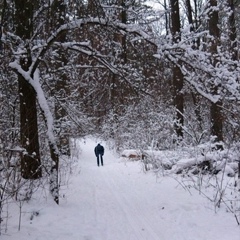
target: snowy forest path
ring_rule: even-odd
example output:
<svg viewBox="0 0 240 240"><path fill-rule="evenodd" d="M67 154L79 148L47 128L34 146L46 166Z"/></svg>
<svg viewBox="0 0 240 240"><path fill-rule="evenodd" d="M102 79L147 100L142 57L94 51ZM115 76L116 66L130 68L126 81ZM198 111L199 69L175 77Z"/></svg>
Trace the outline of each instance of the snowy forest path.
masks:
<svg viewBox="0 0 240 240"><path fill-rule="evenodd" d="M85 195L84 199L86 198L88 209L82 209L85 219L89 219L84 223L85 227L87 222L96 224L96 231L93 233L85 235L86 239L110 240L114 239L118 240L154 240L165 239L159 228L159 221L156 220L148 207L148 203L144 204L145 199L152 197L148 195L146 198L146 193L140 190L136 190L136 185L138 185L137 179L132 178L131 173L127 171L128 169L122 162L118 162L106 148L104 158L104 166L97 167L96 159L93 150L96 144L93 140L92 144L88 143L81 146L80 164L81 168L80 178L82 182L79 186L84 185L85 193L81 191L79 198L83 197L80 195ZM139 174L143 174L141 171ZM89 149L84 149L85 147Z"/></svg>
<svg viewBox="0 0 240 240"><path fill-rule="evenodd" d="M153 173L148 173L144 174L143 167L141 162L124 161L120 159L103 143L105 148L104 161L104 166L97 166L97 161L94 153L94 149L98 142L94 139L89 138L80 140L79 139L75 149L78 153L78 168L76 165L76 170L80 168L79 174L73 176L66 192L66 203L59 204L62 210L60 215L55 217L59 220L65 229L58 228L59 236L66 236L65 240L142 240L200 240L204 239L211 240L217 239L221 240L225 240L229 239L229 231L223 231L219 232L219 229L225 229L226 219L217 216L210 210L206 209L204 205L207 204L197 192L191 195L183 189L172 176L154 177Z"/></svg>
<svg viewBox="0 0 240 240"><path fill-rule="evenodd" d="M108 172L108 178L102 170L101 174L107 188L107 191L110 191L112 193L112 197L115 199L116 203L121 210L121 214L124 216L125 220L131 228L131 233L135 239L141 240L145 239L149 239L154 240L165 239L160 237L161 235L155 231L152 226L152 221L148 218L150 218L147 206L144 206L142 200L141 196L135 191L134 186L136 186L137 182L134 184L130 182L125 178L120 177L118 171L112 171Z"/></svg>
<svg viewBox="0 0 240 240"><path fill-rule="evenodd" d="M21 207L21 231L18 231L19 221L18 213L20 208L17 204L8 216L12 222L9 226L10 235L2 234L1 240L75 240L194 240L229 240L239 240L240 230L231 214L225 212L225 210L215 213L212 208L212 203L200 196L198 192L193 190L185 191L176 179L176 176L157 176L150 172L144 173L141 162L124 161L120 159L103 143L105 148L104 161L104 166L98 167L93 148L98 144L95 139L88 138L86 139L76 140L76 144L72 153L72 158L61 163L63 171L65 165L71 165L71 178L64 170L60 176L67 175L61 179L60 204L56 204L48 194L48 190L45 186L36 192L36 197Z"/></svg>

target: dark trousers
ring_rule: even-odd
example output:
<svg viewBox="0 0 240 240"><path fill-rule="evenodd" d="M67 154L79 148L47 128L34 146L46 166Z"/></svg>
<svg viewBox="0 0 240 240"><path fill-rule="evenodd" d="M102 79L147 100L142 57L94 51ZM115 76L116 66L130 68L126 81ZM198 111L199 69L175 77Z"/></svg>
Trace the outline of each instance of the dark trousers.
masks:
<svg viewBox="0 0 240 240"><path fill-rule="evenodd" d="M98 154L97 157L97 163L99 167L99 159L100 157L102 167L103 165L103 158L101 154Z"/></svg>

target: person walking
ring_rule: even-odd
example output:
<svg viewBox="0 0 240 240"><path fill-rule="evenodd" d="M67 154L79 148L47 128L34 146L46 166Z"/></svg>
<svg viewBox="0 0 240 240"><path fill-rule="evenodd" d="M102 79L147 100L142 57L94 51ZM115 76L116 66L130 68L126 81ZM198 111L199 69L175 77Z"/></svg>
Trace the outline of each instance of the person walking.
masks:
<svg viewBox="0 0 240 240"><path fill-rule="evenodd" d="M102 167L103 166L103 162L104 148L101 144L100 146L100 142L95 148L94 151L97 158L97 164L99 167L99 157L101 161L101 163Z"/></svg>

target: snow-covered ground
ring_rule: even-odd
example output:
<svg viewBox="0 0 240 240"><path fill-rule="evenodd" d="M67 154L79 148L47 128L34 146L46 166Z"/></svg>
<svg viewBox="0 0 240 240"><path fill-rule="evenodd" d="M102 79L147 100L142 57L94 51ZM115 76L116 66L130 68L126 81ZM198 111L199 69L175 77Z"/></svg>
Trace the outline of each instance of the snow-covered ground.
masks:
<svg viewBox="0 0 240 240"><path fill-rule="evenodd" d="M21 231L18 231L19 219L19 207L9 210L8 234L1 233L0 240L118 240L240 240L240 228L237 224L234 216L223 208L215 212L211 202L194 191L188 192L172 177L157 177L152 172L144 173L143 167L139 161L129 162L118 159L105 145L104 166L98 168L93 150L97 142L92 139L87 139L76 145L81 151L75 168L74 175L63 189L59 206L52 202L47 194L43 195L42 200L34 199L22 205Z"/></svg>

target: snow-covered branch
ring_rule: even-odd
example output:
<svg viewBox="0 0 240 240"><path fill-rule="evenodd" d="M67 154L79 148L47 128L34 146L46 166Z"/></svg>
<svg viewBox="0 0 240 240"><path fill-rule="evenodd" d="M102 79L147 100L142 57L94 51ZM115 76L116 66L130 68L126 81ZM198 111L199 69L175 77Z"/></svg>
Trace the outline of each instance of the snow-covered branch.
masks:
<svg viewBox="0 0 240 240"><path fill-rule="evenodd" d="M42 111L43 111L47 126L47 134L49 141L54 147L54 149L58 155L58 149L56 143L56 141L54 135L54 130L53 117L48 105L46 98L40 83L39 70L35 71L34 78L31 77L30 72L31 71L24 71L16 60L8 65L13 69L17 71L16 72L23 76L26 81L31 84L31 85L34 89L36 93L39 104Z"/></svg>

